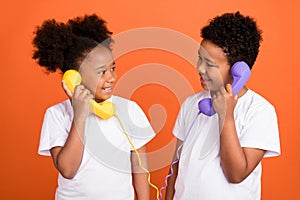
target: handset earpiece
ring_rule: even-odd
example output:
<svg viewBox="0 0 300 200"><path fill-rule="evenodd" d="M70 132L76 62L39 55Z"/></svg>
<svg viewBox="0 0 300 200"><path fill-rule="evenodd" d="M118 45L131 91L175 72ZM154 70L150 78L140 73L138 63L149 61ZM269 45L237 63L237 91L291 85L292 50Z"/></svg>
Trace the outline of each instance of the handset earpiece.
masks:
<svg viewBox="0 0 300 200"><path fill-rule="evenodd" d="M234 63L234 64L231 69L231 76L232 74L234 81L233 79L232 87L234 95L234 96L238 94L239 92L243 87L250 77L251 73L249 66L244 62L242 61L241 61Z"/></svg>
<svg viewBox="0 0 300 200"><path fill-rule="evenodd" d="M109 101L106 101L99 103L92 99L90 99L89 104L89 109L97 116L103 119L108 119L113 116L114 116L116 111L115 104ZM79 72L75 70L68 70L64 73L63 78L63 79L66 85L71 92L74 93L74 91L75 87L81 83L81 76Z"/></svg>
<svg viewBox="0 0 300 200"><path fill-rule="evenodd" d="M239 61L235 63L234 64L231 69L231 76L232 74L234 80L233 81L232 85L234 96L238 94L238 93L243 87L250 77L251 73L249 66L244 62L243 61ZM215 110L214 110L211 98L204 98L198 102L198 105L199 113L202 113L207 116L211 116L215 114Z"/></svg>
<svg viewBox="0 0 300 200"><path fill-rule="evenodd" d="M65 83L68 88L72 93L73 95L76 86L80 84L82 80L81 77L80 73L78 71L74 70L67 70L63 75L63 76L62 80L63 79Z"/></svg>

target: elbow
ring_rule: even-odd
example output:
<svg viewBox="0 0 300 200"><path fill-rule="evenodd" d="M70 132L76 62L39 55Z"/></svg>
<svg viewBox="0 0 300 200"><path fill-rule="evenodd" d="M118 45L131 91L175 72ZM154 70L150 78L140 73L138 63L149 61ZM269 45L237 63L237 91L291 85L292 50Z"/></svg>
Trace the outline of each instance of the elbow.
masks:
<svg viewBox="0 0 300 200"><path fill-rule="evenodd" d="M246 176L242 175L244 174L240 172L237 172L237 170L231 171L233 170L227 171L223 169L223 174L224 172L225 177L229 183L236 184L243 182L245 180Z"/></svg>
<svg viewBox="0 0 300 200"><path fill-rule="evenodd" d="M75 173L70 170L60 170L60 174L66 179L73 179L76 173Z"/></svg>
<svg viewBox="0 0 300 200"><path fill-rule="evenodd" d="M234 184L238 184L242 182L246 179L247 176L241 175L243 174L235 173L224 173L226 178L228 182Z"/></svg>
<svg viewBox="0 0 300 200"><path fill-rule="evenodd" d="M77 171L73 169L70 167L65 166L61 165L58 162L56 166L56 167L60 174L66 179L73 179L76 174Z"/></svg>
<svg viewBox="0 0 300 200"><path fill-rule="evenodd" d="M246 178L239 177L235 176L237 177L233 176L227 176L226 178L228 182L234 184L238 184L244 181L245 179Z"/></svg>
<svg viewBox="0 0 300 200"><path fill-rule="evenodd" d="M249 174L247 173L247 169L245 168L239 167L241 168L231 168L233 167L225 168L223 166L223 173L228 182L234 184L238 184L242 182L246 179Z"/></svg>

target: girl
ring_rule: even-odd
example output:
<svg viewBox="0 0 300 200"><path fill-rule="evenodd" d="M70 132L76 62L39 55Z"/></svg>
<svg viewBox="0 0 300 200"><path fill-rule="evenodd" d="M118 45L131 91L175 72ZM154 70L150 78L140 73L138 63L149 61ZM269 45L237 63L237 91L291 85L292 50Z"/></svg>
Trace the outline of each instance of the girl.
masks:
<svg viewBox="0 0 300 200"><path fill-rule="evenodd" d="M33 58L37 60L39 65L49 72L54 72L58 69L63 73L70 69L78 70L82 77L82 83L76 87L73 95L63 82L63 88L70 99L66 100L47 109L42 128L38 153L42 155L52 156L53 162L59 173L57 190L55 195L57 200L67 199L76 200L122 199L134 200L134 190L138 199L149 199L149 187L146 173L137 173L142 171L138 163L138 157L134 155L132 146L123 133L123 126L132 142L141 154L146 152L145 144L154 137L154 132L141 108L134 102L113 95L113 88L116 81L115 64L110 48L112 41L110 37L112 33L107 29L105 21L93 15L70 19L66 24L57 22L53 20L47 20L36 30L33 45L35 49ZM123 125L114 117L105 120L98 117L89 111L89 102L91 98L97 102L112 101L116 107L116 113L124 124ZM142 162L146 167L145 157ZM134 183L132 186L132 178Z"/></svg>

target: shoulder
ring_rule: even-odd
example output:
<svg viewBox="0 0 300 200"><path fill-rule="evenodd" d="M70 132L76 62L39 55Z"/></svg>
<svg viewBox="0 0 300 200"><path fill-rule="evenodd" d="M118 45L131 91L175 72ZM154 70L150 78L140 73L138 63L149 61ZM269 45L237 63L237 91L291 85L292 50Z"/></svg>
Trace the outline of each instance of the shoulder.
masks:
<svg viewBox="0 0 300 200"><path fill-rule="evenodd" d="M136 112L141 112L142 110L141 106L136 102L132 100L117 96L112 96L110 100L111 101L116 105L117 114L118 113L122 115L125 113L128 113L126 114L131 115L135 113Z"/></svg>
<svg viewBox="0 0 300 200"><path fill-rule="evenodd" d="M242 110L243 110L243 112L250 114L260 114L258 113L265 115L276 115L275 109L274 107L269 101L259 94L249 89L246 94L239 99L237 107Z"/></svg>
<svg viewBox="0 0 300 200"><path fill-rule="evenodd" d="M114 95L109 99L114 103L122 103L135 102L129 99Z"/></svg>
<svg viewBox="0 0 300 200"><path fill-rule="evenodd" d="M49 113L57 115L61 114L64 115L62 114L72 115L73 113L73 111L71 103L69 99L67 100L66 100L51 106L46 110L46 114L51 114Z"/></svg>
<svg viewBox="0 0 300 200"><path fill-rule="evenodd" d="M134 105L138 105L137 104L135 101L128 99L118 96L113 95L110 100L118 107L125 107Z"/></svg>
<svg viewBox="0 0 300 200"><path fill-rule="evenodd" d="M249 89L245 95L241 98L241 103L247 103L253 105L251 106L260 107L270 107L270 108L274 106L267 100L265 98L259 94L255 92L254 91Z"/></svg>

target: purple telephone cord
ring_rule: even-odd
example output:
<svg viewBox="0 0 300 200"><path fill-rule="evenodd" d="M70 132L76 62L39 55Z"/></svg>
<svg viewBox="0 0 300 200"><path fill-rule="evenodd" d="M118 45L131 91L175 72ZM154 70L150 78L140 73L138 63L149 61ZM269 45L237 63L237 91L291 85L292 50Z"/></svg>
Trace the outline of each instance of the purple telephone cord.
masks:
<svg viewBox="0 0 300 200"><path fill-rule="evenodd" d="M178 148L176 152L177 158L176 160L171 163L170 168L170 173L166 176L164 180L165 184L164 186L160 188L160 195L158 199L156 200L161 200L162 198L162 190L166 189L168 185L167 181L169 177L171 177L173 174L173 165L179 162L179 151L183 146L183 145L185 142L187 138L190 133L191 129L193 126L195 122L195 121L201 112L200 110L195 117L191 125L190 126L186 136L185 137L182 143Z"/></svg>

